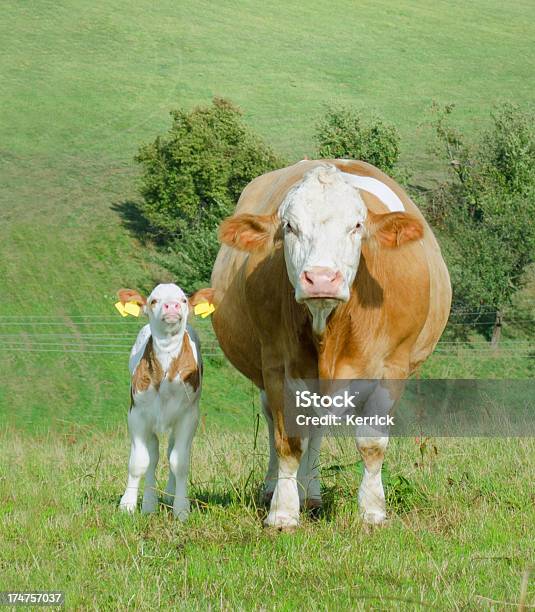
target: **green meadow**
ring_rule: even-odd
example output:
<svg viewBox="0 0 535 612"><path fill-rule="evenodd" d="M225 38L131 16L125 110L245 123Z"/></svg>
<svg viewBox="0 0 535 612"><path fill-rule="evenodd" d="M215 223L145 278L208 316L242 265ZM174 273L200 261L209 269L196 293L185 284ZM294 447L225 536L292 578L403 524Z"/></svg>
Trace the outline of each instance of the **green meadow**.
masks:
<svg viewBox="0 0 535 612"><path fill-rule="evenodd" d="M168 129L170 109L208 103L214 95L227 97L243 108L246 121L290 161L312 155L314 126L328 103L352 104L378 113L397 126L403 138L402 160L416 186L432 186L445 171L431 154L430 106L433 100L455 103L458 126L476 134L493 104L504 100L533 105L535 6L530 2L353 2L340 0L315 6L296 2L106 2L6 0L0 22L0 289L0 590L66 589L68 609L170 609L291 609L310 604L323 609L503 609L523 603L534 606L535 520L535 442L530 439L436 439L422 449L414 440L393 440L386 462L390 521L386 528L367 532L358 520L356 497L360 466L351 440L327 442L322 458L326 512L317 520L304 516L302 530L293 535L264 532L256 497L268 451L255 390L220 356L208 321L197 321L208 356L199 433L195 445L191 479L195 510L186 526L176 523L163 508L159 515L126 517L116 512L127 468L128 349L143 322L120 317L113 307L116 289L125 286L150 291L156 282L174 280L154 263L152 247L138 240L132 204L137 198L138 170L132 160L139 146ZM533 315L533 282L518 298L517 323L505 328L502 349L491 355L476 335L462 347L434 354L421 376L532 378L535 368L522 323Z"/></svg>

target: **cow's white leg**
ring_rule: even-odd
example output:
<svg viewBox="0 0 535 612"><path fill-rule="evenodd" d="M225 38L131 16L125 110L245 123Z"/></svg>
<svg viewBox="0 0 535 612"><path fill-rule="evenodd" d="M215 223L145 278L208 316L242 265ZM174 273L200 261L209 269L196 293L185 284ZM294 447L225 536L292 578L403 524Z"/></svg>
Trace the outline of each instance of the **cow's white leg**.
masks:
<svg viewBox="0 0 535 612"><path fill-rule="evenodd" d="M267 397L265 392L261 390L260 394L261 404L268 428L269 444L269 461L264 483L263 499L266 504L270 502L277 482L279 463L275 445L274 425L273 420L268 408L267 401Z"/></svg>
<svg viewBox="0 0 535 612"><path fill-rule="evenodd" d="M129 512L134 512L137 502L137 497L141 478L145 475L150 463L150 457L145 438L143 435L133 434L132 439L130 458L129 462L127 487L120 501L120 509Z"/></svg>
<svg viewBox="0 0 535 612"><path fill-rule="evenodd" d="M360 513L365 522L373 524L378 524L382 522L386 519L386 505L381 473L385 450L388 443L388 437L357 437L357 447L360 453L364 463L364 473L359 491L358 498Z"/></svg>
<svg viewBox="0 0 535 612"><path fill-rule="evenodd" d="M319 474L320 470L320 451L322 439L322 435L318 434L310 438L306 451L302 456L297 476L299 497L301 507L311 509L321 507L322 503L321 496L321 491Z"/></svg>
<svg viewBox="0 0 535 612"><path fill-rule="evenodd" d="M290 528L298 526L299 522L299 495L297 483L297 474L300 462L299 457L292 454L279 455L278 460L279 464L278 477L272 499L269 513L265 521L266 526L281 528ZM308 441L307 439L301 439L301 456L305 453Z"/></svg>
<svg viewBox="0 0 535 612"><path fill-rule="evenodd" d="M145 483L142 507L142 512L147 513L151 513L156 511L158 507L158 495L156 485L156 469L159 459L159 442L157 436L153 433L148 435L146 442L147 449L149 453L149 463L145 477Z"/></svg>
<svg viewBox="0 0 535 612"><path fill-rule="evenodd" d="M175 489L173 503L173 512L175 516L181 520L185 520L189 516L190 504L187 494L188 481L190 461L192 441L197 427L199 410L197 401L194 405L188 406L184 414L175 427L174 434L174 444L169 457L170 470L172 471L175 479Z"/></svg>
<svg viewBox="0 0 535 612"><path fill-rule="evenodd" d="M164 503L168 506L172 507L174 500L176 488L176 481L175 476L173 470L169 469L169 475L165 491L164 498ZM174 432L170 433L167 454L168 461L170 461L171 454L173 450L174 446Z"/></svg>

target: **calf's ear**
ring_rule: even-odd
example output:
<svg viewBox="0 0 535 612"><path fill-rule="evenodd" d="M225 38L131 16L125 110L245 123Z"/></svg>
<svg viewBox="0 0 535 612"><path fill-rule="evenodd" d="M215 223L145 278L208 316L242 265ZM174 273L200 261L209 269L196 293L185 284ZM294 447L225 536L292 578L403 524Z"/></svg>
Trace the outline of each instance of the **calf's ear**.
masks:
<svg viewBox="0 0 535 612"><path fill-rule="evenodd" d="M219 228L219 238L221 243L241 250L250 252L260 248L266 245L274 233L276 226L276 215L263 215L239 214L228 218L223 221Z"/></svg>
<svg viewBox="0 0 535 612"><path fill-rule="evenodd" d="M122 288L117 293L119 299L123 305L129 302L133 302L137 304L141 307L146 304L146 298L141 295L139 291L130 289Z"/></svg>
<svg viewBox="0 0 535 612"><path fill-rule="evenodd" d="M421 221L414 216L406 213L397 212L382 214L378 214L368 211L368 215L366 223L369 237L374 237L380 245L389 248L395 248L423 237L424 229Z"/></svg>

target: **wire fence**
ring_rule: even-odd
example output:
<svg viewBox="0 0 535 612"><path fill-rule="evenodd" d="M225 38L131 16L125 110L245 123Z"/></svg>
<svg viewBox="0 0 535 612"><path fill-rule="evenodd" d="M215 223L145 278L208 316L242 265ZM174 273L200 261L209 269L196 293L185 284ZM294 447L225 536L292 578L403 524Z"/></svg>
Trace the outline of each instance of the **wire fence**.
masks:
<svg viewBox="0 0 535 612"><path fill-rule="evenodd" d="M96 314L66 315L0 315L0 353L57 353L95 355L107 354L128 355L143 322L137 319L121 319L116 316ZM490 342L483 340L441 340L434 351L436 355L443 358L456 356L469 357L510 357L514 356L535 358L535 333L533 339L503 339L496 348ZM485 313L470 311L453 311L448 322L449 327L458 330L463 327L477 330L479 326L488 326L494 324L494 318L490 318L491 312ZM211 330L201 329L201 339L204 357L222 357L223 353L218 344L214 334ZM535 329L535 318L517 316L505 319L503 326L522 326Z"/></svg>

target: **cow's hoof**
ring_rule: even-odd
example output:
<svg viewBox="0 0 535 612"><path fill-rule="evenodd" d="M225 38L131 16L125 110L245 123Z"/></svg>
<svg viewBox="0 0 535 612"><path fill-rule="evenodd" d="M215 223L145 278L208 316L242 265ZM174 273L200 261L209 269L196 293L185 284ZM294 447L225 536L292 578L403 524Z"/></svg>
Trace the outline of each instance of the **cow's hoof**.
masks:
<svg viewBox="0 0 535 612"><path fill-rule="evenodd" d="M280 512L270 512L264 521L264 526L267 528L272 528L279 531L290 532L295 530L299 525L299 518L292 515Z"/></svg>
<svg viewBox="0 0 535 612"><path fill-rule="evenodd" d="M301 509L305 511L315 511L319 510L323 507L323 503L321 498L309 498L301 503Z"/></svg>
<svg viewBox="0 0 535 612"><path fill-rule="evenodd" d="M361 516L364 523L368 525L380 525L386 522L386 513L383 511L373 511L371 512L364 512Z"/></svg>
<svg viewBox="0 0 535 612"><path fill-rule="evenodd" d="M273 495L273 491L269 491L271 492L265 492L262 497L261 500L261 504L265 507L269 508L270 505L272 500Z"/></svg>

